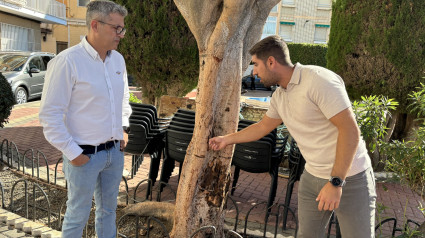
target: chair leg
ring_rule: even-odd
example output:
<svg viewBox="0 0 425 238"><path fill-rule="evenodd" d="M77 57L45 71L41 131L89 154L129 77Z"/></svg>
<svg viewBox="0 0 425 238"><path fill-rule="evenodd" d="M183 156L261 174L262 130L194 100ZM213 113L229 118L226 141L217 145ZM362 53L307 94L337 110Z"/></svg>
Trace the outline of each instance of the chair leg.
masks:
<svg viewBox="0 0 425 238"><path fill-rule="evenodd" d="M266 233L268 219L271 212L271 208L273 204L276 194L277 187L278 183L278 166L274 167L272 171L270 171L271 181L269 196L267 204L267 210L265 218L264 237Z"/></svg>
<svg viewBox="0 0 425 238"><path fill-rule="evenodd" d="M236 188L237 183L239 176L240 172L240 168L236 166L235 167L233 179L231 191L231 195L233 195Z"/></svg>
<svg viewBox="0 0 425 238"><path fill-rule="evenodd" d="M151 161L150 166L149 173L148 177L151 182L152 186L148 186L146 196L147 200L151 192L151 187L153 187L156 181L156 180L158 173L160 161L159 161L160 159L156 157L151 155Z"/></svg>
<svg viewBox="0 0 425 238"><path fill-rule="evenodd" d="M276 173L270 174L271 176L272 181L271 182L271 186L269 194L268 203L268 208L270 208L273 204L276 194L277 187L278 183L278 181L277 170Z"/></svg>
<svg viewBox="0 0 425 238"><path fill-rule="evenodd" d="M180 162L179 165L179 169L178 182L179 183L182 170L183 162Z"/></svg>
<svg viewBox="0 0 425 238"><path fill-rule="evenodd" d="M136 172L135 171L136 156L137 155L132 155L132 159L131 172L130 171L131 175L131 178L132 180Z"/></svg>
<svg viewBox="0 0 425 238"><path fill-rule="evenodd" d="M164 157L162 168L160 177L160 181L164 183L168 183L175 166L175 161L172 159L168 157L164 156L165 158ZM165 185L161 185L161 192L162 190Z"/></svg>
<svg viewBox="0 0 425 238"><path fill-rule="evenodd" d="M288 207L289 207L292 194L294 185L296 181L294 179L290 177L288 182L287 187L285 199L284 205L285 204L283 215L283 230L286 230L287 217L288 213Z"/></svg>

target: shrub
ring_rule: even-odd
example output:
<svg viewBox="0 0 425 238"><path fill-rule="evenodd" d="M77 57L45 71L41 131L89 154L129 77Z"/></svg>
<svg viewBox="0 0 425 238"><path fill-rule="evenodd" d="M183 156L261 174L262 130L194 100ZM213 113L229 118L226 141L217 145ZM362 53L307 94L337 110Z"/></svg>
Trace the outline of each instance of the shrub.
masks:
<svg viewBox="0 0 425 238"><path fill-rule="evenodd" d="M425 187L425 126L425 103L425 84L420 84L422 85L416 89L418 90L411 93L408 98L411 102L408 107L412 113L415 113L421 118L416 120L420 123L419 127L413 130L412 139L408 141L400 140L395 140L389 143L382 143L382 151L388 156L386 166L387 166L387 170L394 171L401 180L406 182L411 188L421 190L422 195Z"/></svg>
<svg viewBox="0 0 425 238"><path fill-rule="evenodd" d="M356 117L357 122L361 131L361 134L366 143L367 148L370 156L372 160L372 164L375 169L382 158L379 154L379 147L385 139L384 139L388 129L386 126L387 125L387 121L391 115L390 112L391 110L395 110L398 103L392 99L388 99L387 97L380 95L382 96L365 96L361 97L361 101L353 101L353 111Z"/></svg>
<svg viewBox="0 0 425 238"><path fill-rule="evenodd" d="M3 128L5 123L8 123L8 118L10 115L12 108L16 103L14 95L12 91L11 85L9 83L1 73L0 74L0 124L0 128Z"/></svg>
<svg viewBox="0 0 425 238"><path fill-rule="evenodd" d="M290 52L290 56L293 63L299 62L300 63L306 65L316 65L324 67L326 67L327 63L326 61L327 45L323 44L307 44L289 43L288 46Z"/></svg>
<svg viewBox="0 0 425 238"><path fill-rule="evenodd" d="M142 99L141 101L137 96L130 92L129 94L130 94L129 102L136 103L142 103Z"/></svg>
<svg viewBox="0 0 425 238"><path fill-rule="evenodd" d="M407 1L395 0L373 0L369 1L347 0L336 0L333 5L330 35L328 44L327 67L340 75L345 81L348 93L352 99L359 99L364 94L381 95L396 99L400 104L399 111L406 113L408 103L407 96L418 84L418 79L423 82L422 76L425 71L425 49L424 45L425 33L425 5L423 0L411 0Z"/></svg>

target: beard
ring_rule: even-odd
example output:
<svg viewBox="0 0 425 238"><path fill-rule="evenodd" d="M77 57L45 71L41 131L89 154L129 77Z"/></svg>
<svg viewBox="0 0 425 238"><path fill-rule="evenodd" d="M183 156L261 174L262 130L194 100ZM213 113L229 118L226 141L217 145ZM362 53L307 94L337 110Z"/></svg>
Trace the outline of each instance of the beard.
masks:
<svg viewBox="0 0 425 238"><path fill-rule="evenodd" d="M269 71L262 77L259 78L261 78L260 82L266 87L270 87L276 85L278 83L279 79L279 78L276 73L273 73Z"/></svg>

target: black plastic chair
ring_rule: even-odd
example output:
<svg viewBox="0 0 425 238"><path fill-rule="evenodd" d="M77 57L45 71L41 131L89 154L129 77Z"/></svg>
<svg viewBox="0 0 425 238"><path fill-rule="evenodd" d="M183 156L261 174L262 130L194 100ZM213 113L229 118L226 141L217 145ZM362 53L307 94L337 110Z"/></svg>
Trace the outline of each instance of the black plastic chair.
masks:
<svg viewBox="0 0 425 238"><path fill-rule="evenodd" d="M271 184L267 206L269 208L271 207L274 201L276 194L278 178L278 168L281 161L282 161L284 149L286 144L287 137L281 139L284 141L280 147L277 147L267 139L267 141L261 141L261 140L253 142L237 144L235 147L234 156L233 154L232 164L235 165L235 169L231 193L232 194L234 193L239 175L240 170L252 173L263 173L268 172L271 177Z"/></svg>
<svg viewBox="0 0 425 238"><path fill-rule="evenodd" d="M158 116L157 108L154 106L150 104L134 103L131 102L130 105L131 106L133 111L137 111L139 109L150 109L154 112L153 115L156 122L158 122L158 124L167 124L170 119L172 118L162 118Z"/></svg>
<svg viewBox="0 0 425 238"><path fill-rule="evenodd" d="M147 146L143 149L136 150L133 145L130 149L125 148L125 152L133 154L132 164L131 179L135 175L143 160L143 154L147 152L151 159L149 174L149 179L153 187L154 183L155 184L159 169L161 155L165 144L164 145L165 128L160 125L169 125L159 121L162 120L158 118L156 109L153 105L133 103L130 103L133 112L130 118L130 131L128 144L132 144L136 133L141 132L141 130L132 131L132 126L139 125L144 128L143 134L137 136L145 136L147 141ZM147 193L147 198L150 193L150 186L148 186Z"/></svg>
<svg viewBox="0 0 425 238"><path fill-rule="evenodd" d="M132 155L131 178L135 175L138 169L143 161L143 155L146 151L152 138L147 136L146 128L144 124L136 120L130 120L130 132L128 135L128 141L126 147L124 151L127 153L133 154Z"/></svg>
<svg viewBox="0 0 425 238"><path fill-rule="evenodd" d="M184 132L172 129L169 128L166 133L165 151L164 154L165 156L161 173L160 181L164 183L168 183L170 177L175 165L175 161L179 162L179 170L178 181L179 181L183 163L185 158L187 149L192 139L193 133Z"/></svg>

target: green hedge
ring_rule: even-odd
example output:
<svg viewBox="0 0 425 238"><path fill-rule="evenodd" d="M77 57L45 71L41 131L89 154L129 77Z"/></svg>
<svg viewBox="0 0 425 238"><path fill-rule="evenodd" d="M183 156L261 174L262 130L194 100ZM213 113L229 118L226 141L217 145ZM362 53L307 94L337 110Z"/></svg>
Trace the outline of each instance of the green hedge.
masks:
<svg viewBox="0 0 425 238"><path fill-rule="evenodd" d="M327 49L327 45L323 44L305 44L289 43L288 46L290 53L291 60L294 64L298 62L304 65L316 65L324 67L326 67L327 63L326 59Z"/></svg>
<svg viewBox="0 0 425 238"><path fill-rule="evenodd" d="M348 93L352 99L359 99L363 95L384 95L390 98L395 98L399 103L401 112L407 112L406 107L409 103L407 95L423 82L425 67L425 5L423 0L372 0L368 1L348 0L336 0L333 5L331 24L330 39L328 43L327 67L340 75L345 81Z"/></svg>
<svg viewBox="0 0 425 238"><path fill-rule="evenodd" d="M3 128L4 124L8 122L8 118L10 115L12 108L16 103L14 95L12 91L11 85L8 83L4 76L0 73L0 124L0 128Z"/></svg>

